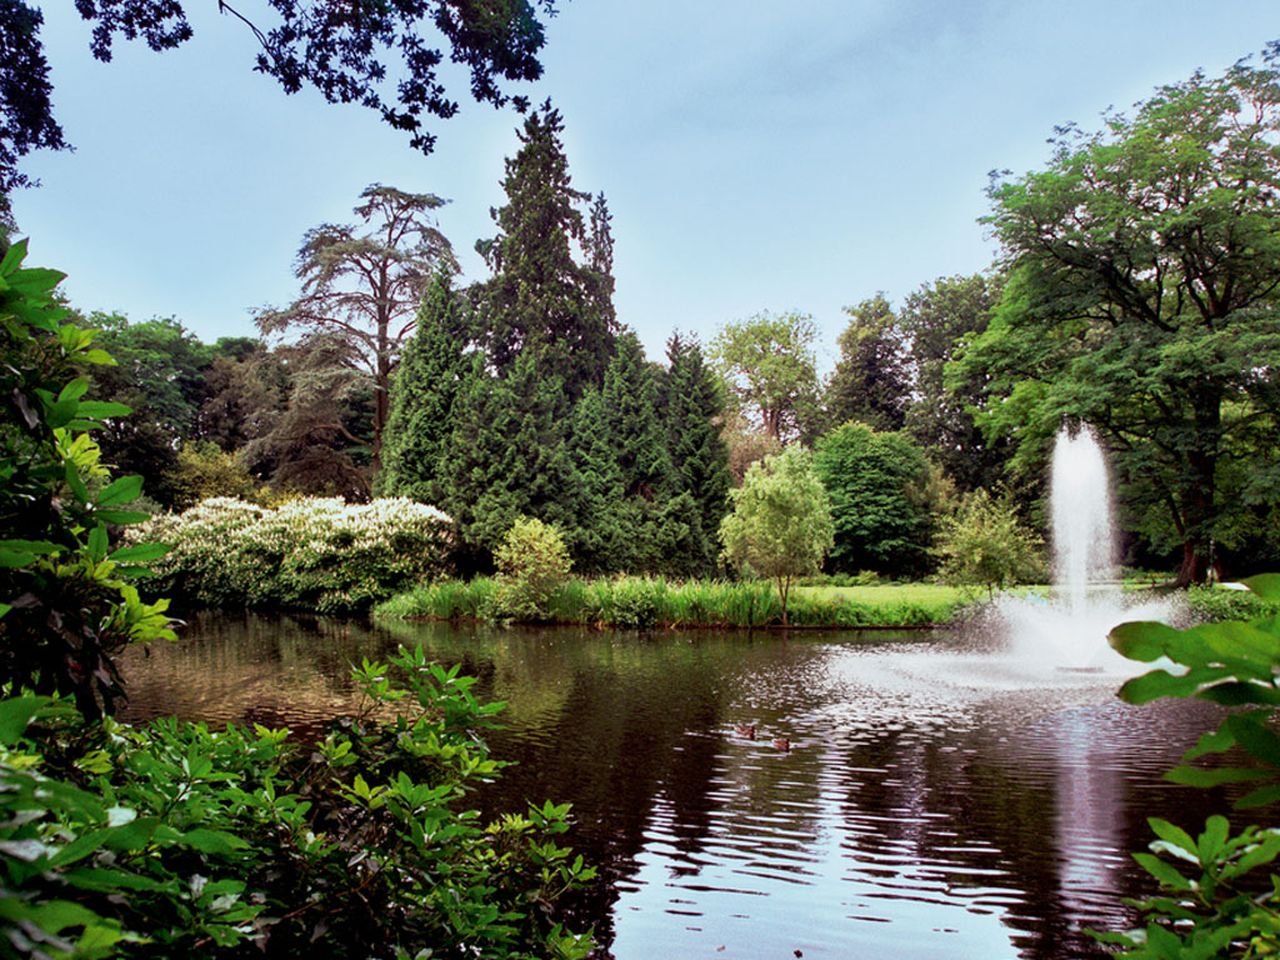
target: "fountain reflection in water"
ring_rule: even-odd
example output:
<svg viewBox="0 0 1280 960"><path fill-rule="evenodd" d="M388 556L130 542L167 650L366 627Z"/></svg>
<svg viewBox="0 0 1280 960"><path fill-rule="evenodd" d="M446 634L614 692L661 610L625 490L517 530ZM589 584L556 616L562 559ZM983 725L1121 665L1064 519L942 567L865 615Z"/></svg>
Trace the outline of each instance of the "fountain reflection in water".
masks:
<svg viewBox="0 0 1280 960"><path fill-rule="evenodd" d="M1064 426L1058 433L1054 447L1050 488L1054 584L1050 598L1032 597L1006 598L1000 603L999 615L1008 628L1014 655L1055 669L1132 673L1137 667L1111 650L1104 639L1114 626L1128 620L1171 620L1173 603L1165 599L1136 601L1125 596L1116 575L1116 554L1110 483L1104 451L1091 427L1084 424L1073 430Z"/></svg>

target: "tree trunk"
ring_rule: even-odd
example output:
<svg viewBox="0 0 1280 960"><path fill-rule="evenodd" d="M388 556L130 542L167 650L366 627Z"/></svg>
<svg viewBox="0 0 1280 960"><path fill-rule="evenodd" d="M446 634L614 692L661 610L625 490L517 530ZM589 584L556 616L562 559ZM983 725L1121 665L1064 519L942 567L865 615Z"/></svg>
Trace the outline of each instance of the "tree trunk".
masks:
<svg viewBox="0 0 1280 960"><path fill-rule="evenodd" d="M1211 548L1213 524L1216 518L1215 480L1221 429L1221 398L1217 391L1208 390L1195 400L1195 426L1197 446L1187 453L1187 467L1191 486L1182 496L1183 544L1183 557L1176 581L1181 588L1205 583L1211 568Z"/></svg>

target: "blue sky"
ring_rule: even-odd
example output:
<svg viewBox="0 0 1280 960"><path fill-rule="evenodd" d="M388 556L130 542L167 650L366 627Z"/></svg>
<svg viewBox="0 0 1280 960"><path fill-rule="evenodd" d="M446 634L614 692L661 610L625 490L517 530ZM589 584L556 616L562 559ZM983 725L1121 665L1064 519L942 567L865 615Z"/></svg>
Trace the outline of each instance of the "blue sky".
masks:
<svg viewBox="0 0 1280 960"><path fill-rule="evenodd" d="M1267 0L1075 0L952 0L737 0L565 0L548 28L544 79L523 89L537 102L550 96L564 115L571 174L578 189L605 192L614 216L618 316L637 330L653 359L676 326L710 339L721 324L766 309L810 312L822 329L821 366L831 366L845 306L882 290L895 302L934 277L984 269L995 251L980 225L988 170L1041 167L1053 125L1072 120L1093 129L1106 106L1125 107L1201 66L1213 74L1280 35L1275 5ZM211 2L190 0L195 40L160 56L139 45L119 44L113 64L99 64L88 54L88 31L67 2L43 3L57 114L76 152L32 155L23 168L45 184L13 199L20 230L32 238L31 261L68 272L65 289L82 309L118 310L133 319L174 315L203 338L251 333L254 307L288 302L297 291L290 267L303 231L322 221L346 221L361 189L375 181L450 198L439 223L461 255L468 280L486 275L473 242L494 232L488 209L502 203L503 158L515 151L517 115L464 100L460 116L436 123L437 150L424 159L366 109L329 106L310 91L287 98L271 80L252 73L253 39ZM451 88L465 97L465 76Z"/></svg>

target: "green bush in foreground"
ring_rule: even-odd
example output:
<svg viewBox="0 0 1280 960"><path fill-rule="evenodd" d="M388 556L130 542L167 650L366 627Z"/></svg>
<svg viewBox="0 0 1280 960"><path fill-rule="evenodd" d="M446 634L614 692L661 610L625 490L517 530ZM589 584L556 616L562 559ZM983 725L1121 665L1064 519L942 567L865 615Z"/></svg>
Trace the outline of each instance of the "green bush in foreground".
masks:
<svg viewBox="0 0 1280 960"><path fill-rule="evenodd" d="M287 731L231 727L221 732L168 718L134 728L111 722L88 728L66 704L33 695L0 702L0 957L228 957L405 958L414 957L583 958L591 948L589 938L568 933L551 917L556 899L595 875L556 840L567 828L567 807L549 803L485 824L461 806L468 788L500 770L478 736L502 705L479 706L468 690L473 680L425 661L420 650L402 652L388 664L366 664L354 672L367 706L356 718L338 722L314 747L289 740Z"/></svg>
<svg viewBox="0 0 1280 960"><path fill-rule="evenodd" d="M1245 783L1252 789L1234 805L1244 810L1280 803L1280 739L1273 722L1280 699L1280 616L1261 619L1203 624L1181 631L1156 622L1122 623L1109 637L1113 647L1130 659L1151 663L1167 657L1175 669L1156 669L1125 683L1119 694L1130 703L1144 703L1163 697L1195 697L1235 708L1183 756L1183 763L1165 776L1172 782L1200 787ZM1234 834L1226 817L1214 815L1196 837L1175 824L1154 817L1148 821L1157 838L1149 846L1150 852L1134 854L1134 859L1160 883L1161 895L1129 902L1143 914L1143 926L1123 933L1094 933L1098 940L1121 947L1120 956L1147 960L1183 960L1270 957L1280 954L1280 875L1273 866L1280 853L1280 828L1249 826ZM1280 603L1280 575L1265 575L1244 581L1260 601ZM1195 761L1241 750L1249 763L1204 767Z"/></svg>
<svg viewBox="0 0 1280 960"><path fill-rule="evenodd" d="M226 498L213 498L179 515L159 516L139 528L138 537L170 543L170 552L155 565L157 589L202 606L260 606L305 608L322 613L361 613L378 601L427 577L438 576L446 569L451 542L448 518L435 508L404 499L384 499L365 504L347 504L338 499L300 498L273 508Z"/></svg>

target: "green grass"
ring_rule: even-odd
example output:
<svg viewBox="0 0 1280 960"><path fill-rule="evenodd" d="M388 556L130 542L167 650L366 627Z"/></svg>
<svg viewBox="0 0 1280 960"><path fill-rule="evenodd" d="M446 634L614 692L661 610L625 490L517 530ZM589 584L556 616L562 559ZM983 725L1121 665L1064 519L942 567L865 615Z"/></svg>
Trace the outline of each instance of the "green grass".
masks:
<svg viewBox="0 0 1280 960"><path fill-rule="evenodd" d="M760 627L781 625L782 611L775 587L769 582L669 581L664 578L626 577L613 579L571 580L549 602L548 622L634 629L697 627ZM913 583L841 587L829 586L793 587L788 610L792 627L892 627L927 626L949 622L975 598L972 591L931 584ZM486 618L496 586L493 580L480 579L467 583L443 581L418 587L378 605L373 615L378 618L456 620Z"/></svg>

